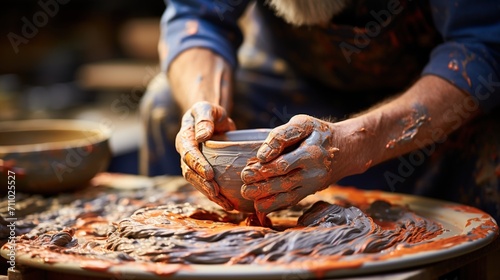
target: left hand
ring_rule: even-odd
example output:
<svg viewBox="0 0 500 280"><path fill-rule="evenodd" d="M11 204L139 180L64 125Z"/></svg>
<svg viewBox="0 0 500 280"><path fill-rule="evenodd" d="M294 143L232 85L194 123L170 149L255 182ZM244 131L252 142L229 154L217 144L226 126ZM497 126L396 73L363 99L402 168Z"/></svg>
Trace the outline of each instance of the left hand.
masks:
<svg viewBox="0 0 500 280"><path fill-rule="evenodd" d="M189 182L198 190L211 200L218 204L228 211L233 209L232 203L219 192L220 188L214 179L214 173L213 169L202 153L199 148L199 143L203 142L211 138L214 133L220 133L235 129L234 122L228 116L226 111L223 107L203 101L195 103L184 115L182 119L182 126L176 138L176 148L181 156L181 167L183 176Z"/></svg>
<svg viewBox="0 0 500 280"><path fill-rule="evenodd" d="M307 196L325 188L335 181L334 157L336 152L339 151L332 123L320 120L307 115L296 115L288 123L273 129L257 153L257 160L249 164L243 169L241 177L244 183L242 187L242 196L247 199L254 200L256 210L262 213L268 213L294 205ZM288 152L287 149L295 148Z"/></svg>

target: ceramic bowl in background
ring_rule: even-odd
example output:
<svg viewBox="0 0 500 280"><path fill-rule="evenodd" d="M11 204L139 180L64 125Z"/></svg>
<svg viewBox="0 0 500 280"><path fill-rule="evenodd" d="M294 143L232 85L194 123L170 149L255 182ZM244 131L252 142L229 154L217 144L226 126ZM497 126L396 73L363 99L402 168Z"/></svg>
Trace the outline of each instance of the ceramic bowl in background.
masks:
<svg viewBox="0 0 500 280"><path fill-rule="evenodd" d="M75 120L29 120L0 122L0 173L3 183L14 181L16 191L31 193L51 194L66 191L74 190L84 187L90 179L98 173L106 169L111 158L111 153L109 145L109 139L111 132L102 124L87 121Z"/></svg>
<svg viewBox="0 0 500 280"><path fill-rule="evenodd" d="M215 180L220 187L220 193L233 203L234 208L240 211L253 213L255 211L253 201L245 199L241 196L241 188L243 184L241 177L241 171L246 165L248 160L256 156L257 151L268 135L271 129L249 129L232 131L223 134L214 136L213 138L203 143L202 150L203 154L214 169L215 176Z"/></svg>

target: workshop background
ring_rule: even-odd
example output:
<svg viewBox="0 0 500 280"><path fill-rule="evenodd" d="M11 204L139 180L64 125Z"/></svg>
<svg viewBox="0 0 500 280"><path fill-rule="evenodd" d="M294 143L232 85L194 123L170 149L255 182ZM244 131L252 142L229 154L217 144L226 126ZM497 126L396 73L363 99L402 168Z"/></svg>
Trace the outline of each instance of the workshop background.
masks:
<svg viewBox="0 0 500 280"><path fill-rule="evenodd" d="M114 155L108 171L136 174L138 172L137 161L140 138L140 124L138 116L138 103L150 79L159 72L157 46L159 31L159 20L165 8L164 2L160 0L150 1L132 0L128 1L70 0L42 0L38 1L16 0L2 1L0 12L0 103L0 121L30 119L81 119L97 121L111 128L113 132L110 142L111 148Z"/></svg>

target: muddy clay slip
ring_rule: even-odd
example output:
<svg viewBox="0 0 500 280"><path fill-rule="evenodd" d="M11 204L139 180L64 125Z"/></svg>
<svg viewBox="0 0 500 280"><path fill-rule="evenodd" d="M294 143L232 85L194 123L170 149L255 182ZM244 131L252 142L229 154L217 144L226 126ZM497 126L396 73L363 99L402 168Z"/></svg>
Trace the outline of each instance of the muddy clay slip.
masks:
<svg viewBox="0 0 500 280"><path fill-rule="evenodd" d="M482 211L467 206L419 197L333 186L303 200L297 207L270 214L274 228L245 226L246 214L223 211L182 180L171 180L165 184L134 190L95 186L74 194L72 200L66 195L45 199L38 199L36 203L46 208L19 219L17 226L16 260L19 264L72 274L113 277L128 279L161 279L168 276L174 279L302 279L320 277L350 276L408 268L443 260L476 250L490 243L498 234L498 228L494 220ZM3 245L1 253L5 258L9 252L9 245ZM20 209L32 208L19 202ZM331 240L314 237L319 235L328 236ZM356 243L348 239L356 237ZM328 245L336 241L336 246Z"/></svg>

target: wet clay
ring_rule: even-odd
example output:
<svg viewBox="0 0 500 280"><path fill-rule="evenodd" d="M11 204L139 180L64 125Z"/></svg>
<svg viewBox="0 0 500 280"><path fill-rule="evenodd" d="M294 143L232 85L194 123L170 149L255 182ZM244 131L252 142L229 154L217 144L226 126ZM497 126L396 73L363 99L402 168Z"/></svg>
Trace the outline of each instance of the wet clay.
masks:
<svg viewBox="0 0 500 280"><path fill-rule="evenodd" d="M401 135L396 138L392 139L386 144L386 148L390 148L390 149L394 148L397 144L405 143L411 140L416 136L418 132L420 127L424 124L431 121L431 117L428 116L427 109L423 106L419 104L415 104L413 107L413 111L411 115L405 117L402 120L403 132L402 130Z"/></svg>
<svg viewBox="0 0 500 280"><path fill-rule="evenodd" d="M320 276L327 270L360 267L364 262L392 258L407 254L448 247L486 236L492 230L498 230L493 222L473 229L468 234L430 241L443 232L443 227L438 223L415 214L406 206L399 205L397 195L389 203L375 192L367 196L354 189L343 189L353 194L344 199L332 199L338 189L332 188L323 192L322 197L336 202L306 200L292 208L269 214L273 228L251 226L256 216L237 212L227 212L216 206L189 185L182 185L173 193L171 189L151 188L116 192L99 188L91 188L71 196L63 195L53 198L40 198L35 201L27 199L25 206L21 200L18 209L29 209L36 204L46 209L26 216L17 223L23 231L17 239L17 254L38 258L47 263L74 262L84 269L102 272L122 266L150 272L160 276L168 276L193 264L243 264L280 265L308 269ZM457 211L469 212L477 210L457 206Z"/></svg>
<svg viewBox="0 0 500 280"><path fill-rule="evenodd" d="M252 213L256 212L254 206L254 201L243 198L241 194L241 188L243 184L241 177L241 171L247 164L247 162L256 156L257 151L270 131L269 129L249 129L247 130L231 131L221 135L217 135L214 139L204 142L202 148L202 152L214 170L214 178L220 188L219 192L233 204L234 209L245 212Z"/></svg>
<svg viewBox="0 0 500 280"><path fill-rule="evenodd" d="M438 224L421 218L406 209L399 207L394 208L387 202L375 202L368 210L377 215L383 215L387 211L395 213L386 218L395 225L390 229L383 229L359 209L353 206L345 208L341 206L321 201L309 207L298 220L296 226L280 231L271 228L245 226L246 222L231 214L220 211L202 209L189 204L168 205L139 210L130 217L119 222L106 241L105 249L125 253L135 259L173 263L196 264L242 264L274 262L284 264L302 261L314 257L338 255L348 255L379 252L396 244L404 243L409 245L427 240L441 233L442 227Z"/></svg>

